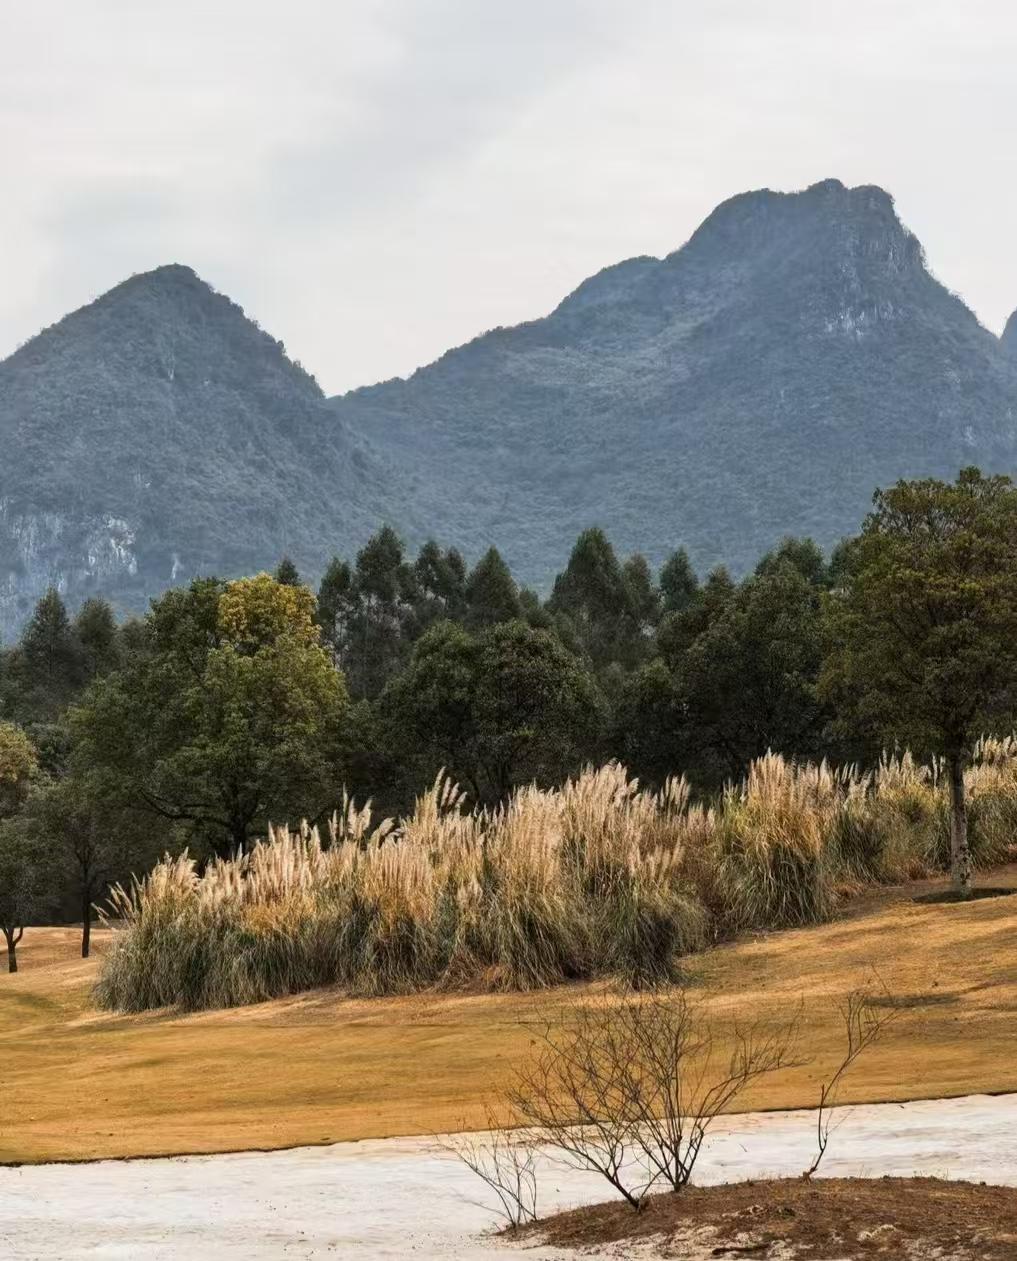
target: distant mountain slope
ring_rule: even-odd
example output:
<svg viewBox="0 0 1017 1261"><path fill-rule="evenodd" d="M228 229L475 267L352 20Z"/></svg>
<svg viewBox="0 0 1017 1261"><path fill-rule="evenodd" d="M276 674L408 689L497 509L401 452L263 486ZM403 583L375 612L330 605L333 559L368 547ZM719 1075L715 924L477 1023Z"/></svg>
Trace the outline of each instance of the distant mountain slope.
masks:
<svg viewBox="0 0 1017 1261"><path fill-rule="evenodd" d="M73 604L91 592L103 593L123 609L142 609L150 596L199 572L238 574L273 565L287 551L302 565L319 569L332 551L358 545L383 518L376 499L383 473L329 410L314 379L286 358L283 347L184 266L168 266L131 279L37 336L0 365L0 630L10 636L48 584L57 583Z"/></svg>
<svg viewBox="0 0 1017 1261"><path fill-rule="evenodd" d="M857 528L875 487L912 474L953 476L967 462L1013 472L1017 461L1017 327L1008 335L1013 356L927 271L920 244L899 222L888 194L876 187L849 188L832 179L796 194L750 192L719 205L683 248L661 260L636 257L588 279L547 318L488 333L412 375L333 399L334 412L412 479L417 515L472 554L495 542L522 578L546 586L581 527L601 523L623 550L643 550L655 561L682 543L701 567L723 561L743 569L783 533L807 533L828 545Z"/></svg>
<svg viewBox="0 0 1017 1261"><path fill-rule="evenodd" d="M857 528L876 484L925 473L952 477L967 462L995 471L1017 471L1017 316L998 340L926 270L920 244L901 224L885 191L830 180L797 194L749 192L719 206L681 249L663 259L633 258L590 277L547 318L487 333L406 379L387 382L329 401L275 341L185 267L171 266L134 277L33 339L0 365L0 635L10 638L47 585L55 582L73 604L96 591L126 611L198 573L239 574L274 565L285 552L313 579L333 552L351 553L385 520L416 544L429 534L475 557L494 542L522 579L546 589L582 527L600 523L623 551L642 550L655 562L683 543L701 569L722 561L743 570L784 533L807 533L828 545Z"/></svg>
<svg viewBox="0 0 1017 1261"><path fill-rule="evenodd" d="M1017 310L1008 319L1001 338L1001 344L1004 352L1017 362Z"/></svg>

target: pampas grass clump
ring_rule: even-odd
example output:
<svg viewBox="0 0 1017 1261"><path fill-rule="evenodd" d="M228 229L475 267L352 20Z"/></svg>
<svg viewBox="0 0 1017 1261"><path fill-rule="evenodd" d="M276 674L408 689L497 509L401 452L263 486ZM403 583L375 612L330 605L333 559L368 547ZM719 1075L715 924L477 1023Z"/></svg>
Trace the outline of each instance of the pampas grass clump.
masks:
<svg viewBox="0 0 1017 1261"><path fill-rule="evenodd" d="M907 881L943 869L948 857L948 798L938 766L922 766L906 754L884 758L872 773L796 763L771 753L752 763L742 784L729 785L714 806L692 803L685 778L671 778L656 793L644 789L617 763L587 770L557 790L521 787L496 811L471 808L460 789L442 773L406 819L372 822L370 803L360 807L345 797L326 829L274 827L248 851L199 870L187 855L165 859L144 879L114 891L108 917L119 924L96 985L100 1006L126 1012L174 1005L191 1010L254 1003L328 984L357 995L396 994L437 987L533 988L609 976L637 989L676 981L686 955L739 930L809 925L830 917L839 898L865 884ZM967 773L974 857L983 864L1013 859L1017 829L1017 740L982 740Z"/></svg>

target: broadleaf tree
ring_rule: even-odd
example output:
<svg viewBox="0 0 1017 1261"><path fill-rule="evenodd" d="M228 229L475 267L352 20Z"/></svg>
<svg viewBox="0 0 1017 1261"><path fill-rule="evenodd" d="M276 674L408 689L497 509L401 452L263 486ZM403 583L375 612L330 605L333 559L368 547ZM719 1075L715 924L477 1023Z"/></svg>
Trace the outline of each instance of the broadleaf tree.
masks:
<svg viewBox="0 0 1017 1261"><path fill-rule="evenodd" d="M870 732L874 742L897 742L944 758L951 804L951 868L956 895L971 897L972 863L968 834L964 773L976 739L988 727L1010 728L1017 702L1017 489L1007 476L983 476L976 468L966 468L953 484L931 479L902 482L878 493L860 534L841 558L839 577L826 605L829 648L820 683L822 693L834 702L844 718Z"/></svg>
<svg viewBox="0 0 1017 1261"><path fill-rule="evenodd" d="M93 684L72 713L75 764L80 770L102 775L106 792L117 805L144 811L169 822L188 823L213 851L224 853L242 847L267 820L283 821L320 812L333 802L342 773L337 764L348 700L343 679L320 640L312 593L306 587L285 585L264 574L228 583L201 579L154 602L148 618L146 644L120 669Z"/></svg>

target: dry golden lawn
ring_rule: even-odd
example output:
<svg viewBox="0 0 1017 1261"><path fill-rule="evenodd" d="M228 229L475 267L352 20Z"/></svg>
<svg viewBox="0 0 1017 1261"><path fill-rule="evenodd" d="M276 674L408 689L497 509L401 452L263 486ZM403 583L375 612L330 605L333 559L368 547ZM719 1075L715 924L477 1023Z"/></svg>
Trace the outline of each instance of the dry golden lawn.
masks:
<svg viewBox="0 0 1017 1261"><path fill-rule="evenodd" d="M29 929L19 950L20 974L0 976L0 1039L3 1049L0 1161L34 1161L254 1149L429 1132L484 1124L485 1102L528 1043L527 1023L576 994L603 996L604 987L537 995L429 995L354 1002L328 990L240 1010L183 1016L171 1012L122 1017L95 1012L88 996L98 961L77 959L78 933L70 928ZM919 886L857 900L844 918L820 928L771 934L709 951L689 961L690 984L723 1026L731 1020L786 1019L804 1002L804 1045L813 1062L767 1080L739 1102L744 1109L813 1106L817 1082L835 1059L843 1035L835 1004L852 989L874 984L874 970L894 1001L908 1009L851 1073L843 1093L844 1101L870 1102L1017 1090L1017 896L981 900L965 905L916 905L910 898ZM1017 867L994 872L985 883L1017 886ZM98 954L107 946L102 932L94 936Z"/></svg>

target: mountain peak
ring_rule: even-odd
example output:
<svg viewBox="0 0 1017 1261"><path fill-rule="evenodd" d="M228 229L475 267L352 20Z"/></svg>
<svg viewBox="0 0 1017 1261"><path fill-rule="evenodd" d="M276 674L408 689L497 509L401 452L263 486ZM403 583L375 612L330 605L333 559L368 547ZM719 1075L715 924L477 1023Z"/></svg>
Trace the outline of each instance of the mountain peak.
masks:
<svg viewBox="0 0 1017 1261"><path fill-rule="evenodd" d="M693 234L686 246L668 257L674 259L687 251L720 251L727 255L757 250L771 240L790 234L838 233L842 240L874 235L907 244L910 256L921 257L920 246L898 218L892 196L877 185L847 186L837 178L828 178L799 191L785 192L761 189L738 194L720 203Z"/></svg>
<svg viewBox="0 0 1017 1261"><path fill-rule="evenodd" d="M135 273L100 296L92 305L115 303L123 299L133 300L143 295L162 301L206 301L210 298L228 302L232 307L236 305L219 293L190 267L176 262L161 265L148 271Z"/></svg>
<svg viewBox="0 0 1017 1261"><path fill-rule="evenodd" d="M1017 360L1017 310L1015 310L1008 319L1001 336L1001 347L1008 355Z"/></svg>

